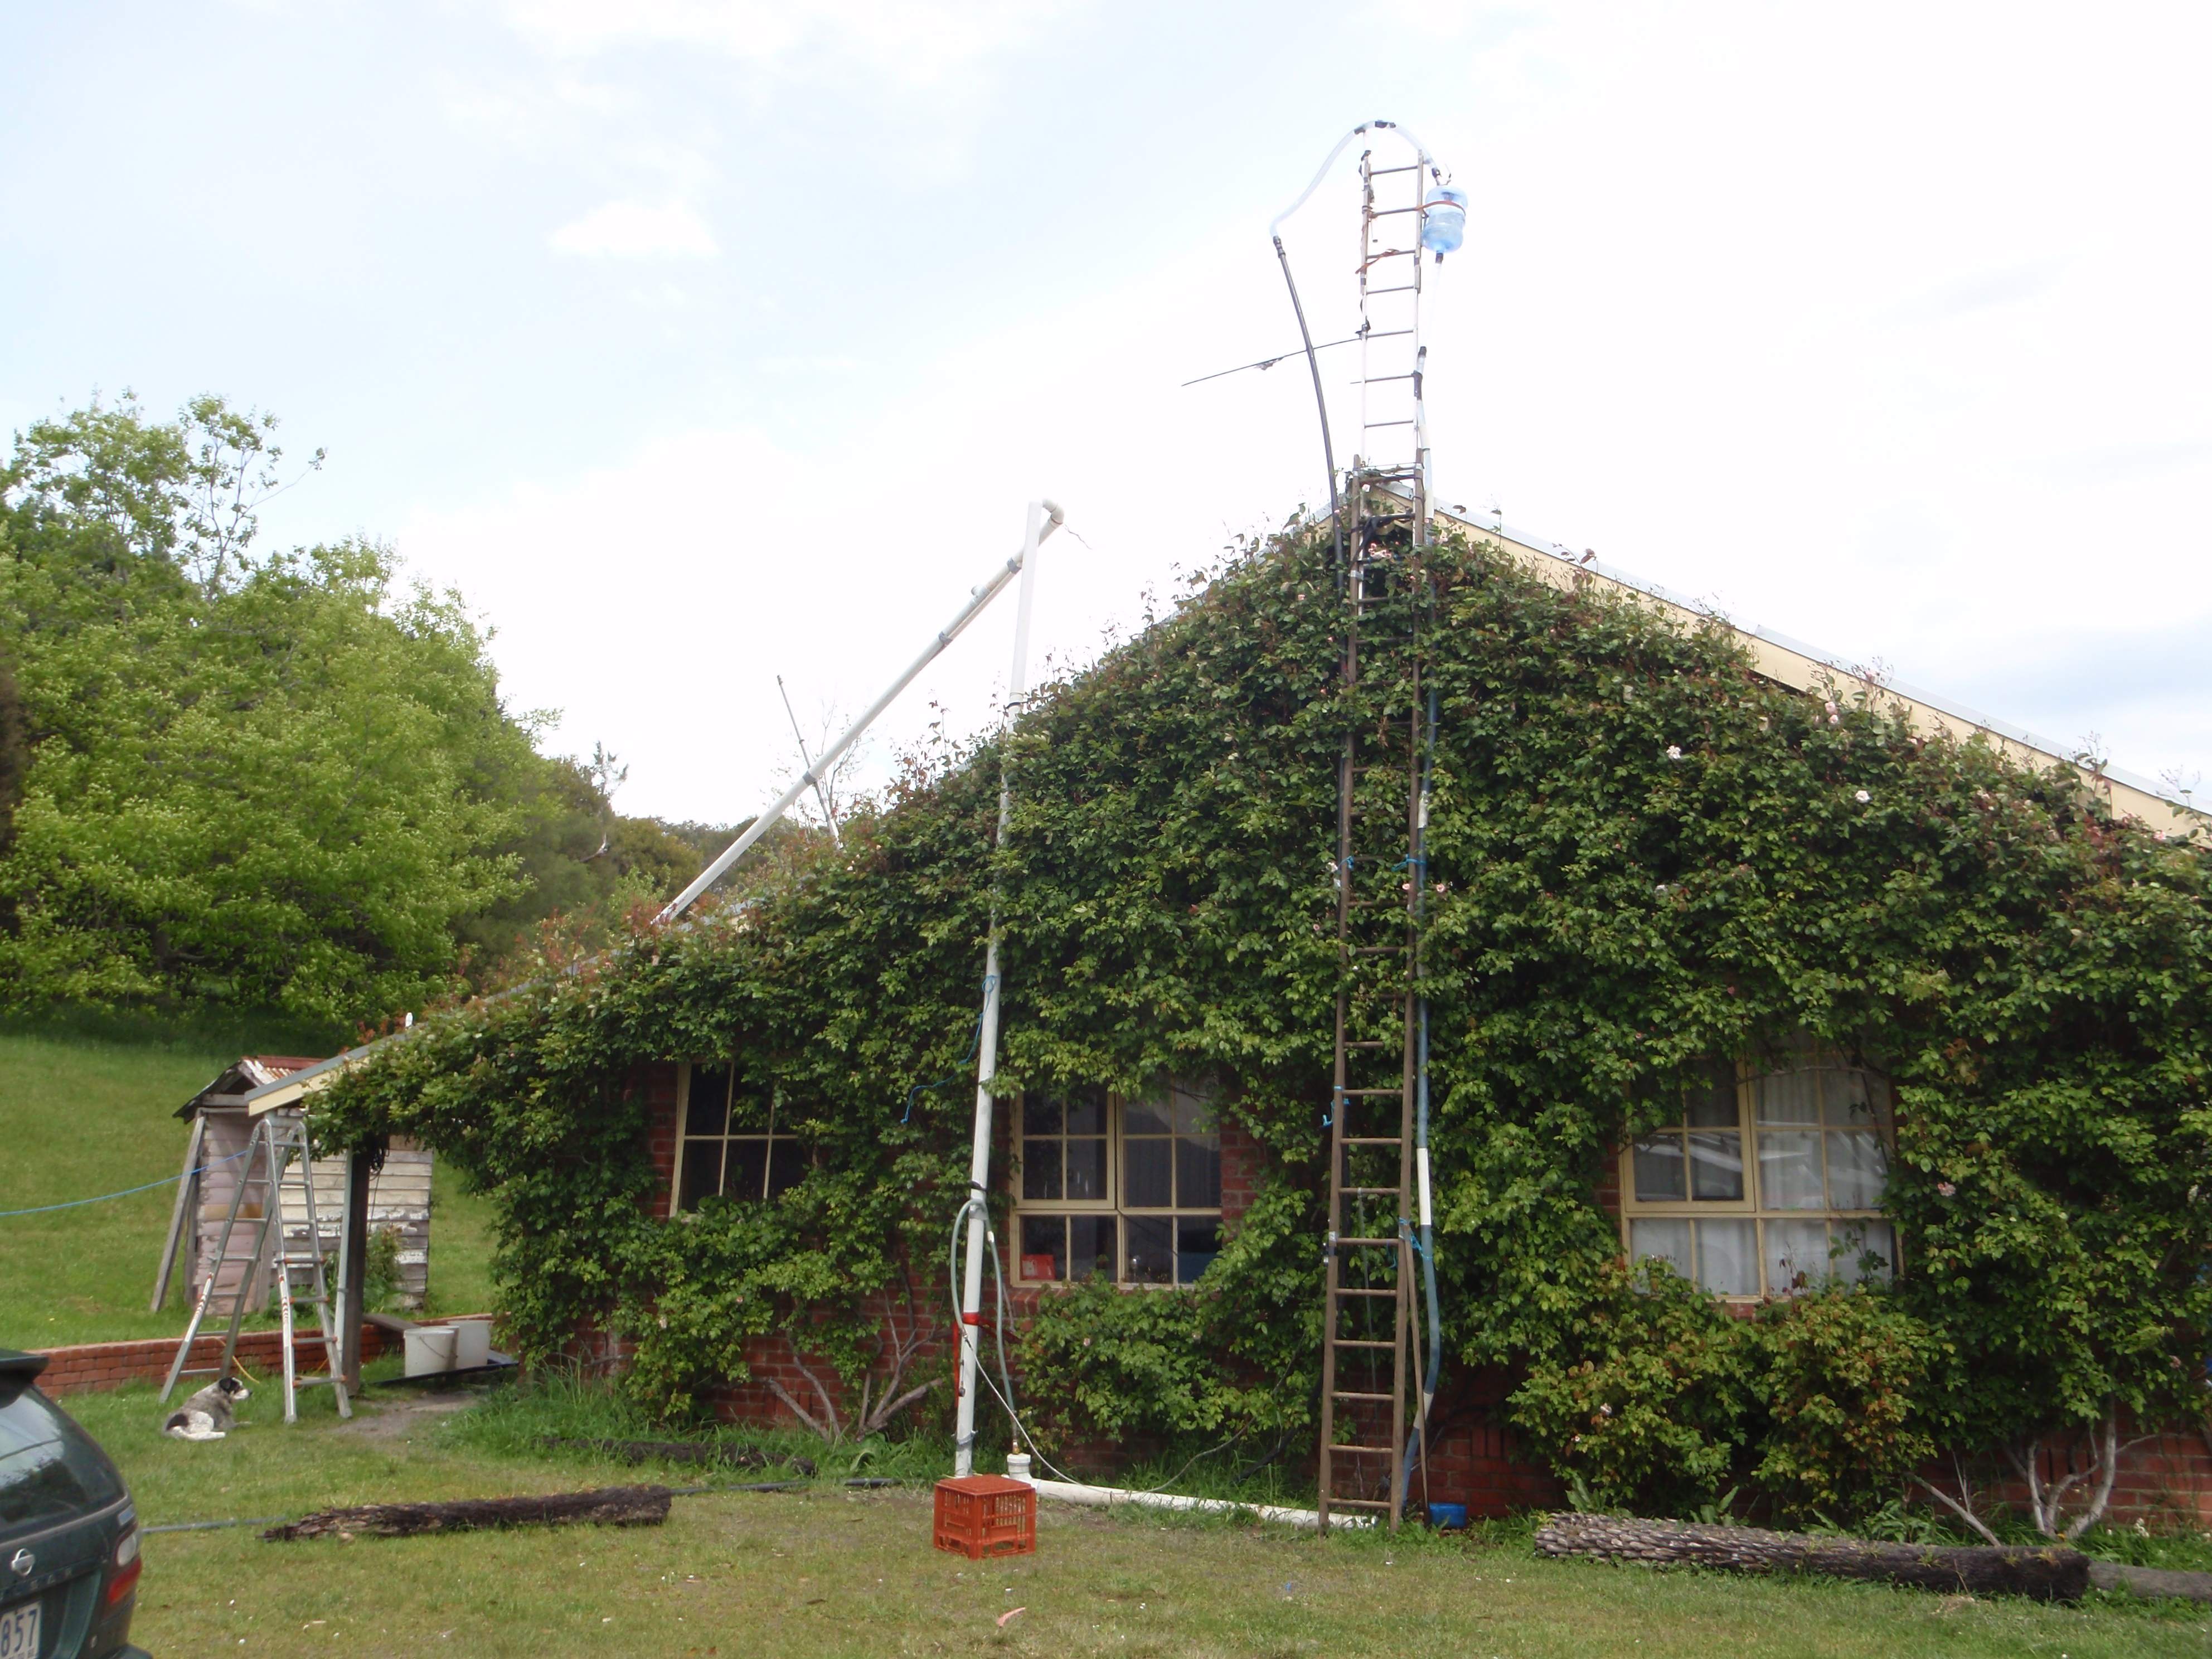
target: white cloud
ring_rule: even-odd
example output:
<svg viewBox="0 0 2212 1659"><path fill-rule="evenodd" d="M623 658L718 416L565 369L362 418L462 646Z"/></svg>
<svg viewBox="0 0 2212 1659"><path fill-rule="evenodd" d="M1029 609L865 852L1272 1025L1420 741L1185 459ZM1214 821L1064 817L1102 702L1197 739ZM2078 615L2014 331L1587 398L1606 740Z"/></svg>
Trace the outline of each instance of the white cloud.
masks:
<svg viewBox="0 0 2212 1659"><path fill-rule="evenodd" d="M655 204L624 200L611 201L553 232L548 241L558 252L583 256L627 258L716 258L720 250L709 226L694 209L680 201Z"/></svg>
<svg viewBox="0 0 2212 1659"><path fill-rule="evenodd" d="M1029 40L1038 25L1068 9L1063 0L634 0L615 6L600 0L507 0L502 9L511 27L549 50L578 56L636 44L703 47L752 66L779 65L816 49L863 61L902 82L921 84Z"/></svg>

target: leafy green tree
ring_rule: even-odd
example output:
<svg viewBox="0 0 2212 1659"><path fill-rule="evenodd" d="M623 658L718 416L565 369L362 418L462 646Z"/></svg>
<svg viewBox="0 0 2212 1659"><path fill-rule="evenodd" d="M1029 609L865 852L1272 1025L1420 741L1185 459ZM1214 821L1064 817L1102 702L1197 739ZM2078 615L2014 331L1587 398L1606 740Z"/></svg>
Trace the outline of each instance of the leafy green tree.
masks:
<svg viewBox="0 0 2212 1659"><path fill-rule="evenodd" d="M606 812L577 769L536 752L537 724L504 708L483 633L455 595L401 584L390 551L364 540L265 555L254 546L258 507L284 488L272 419L198 398L172 423L151 420L130 398L29 426L0 476L0 665L14 665L0 689L0 1000L11 1004L228 1003L335 1024L381 1019L455 987L468 942L487 957L512 944L519 917L605 894L635 866L660 882L684 856L638 831L629 863L598 878L568 823Z"/></svg>

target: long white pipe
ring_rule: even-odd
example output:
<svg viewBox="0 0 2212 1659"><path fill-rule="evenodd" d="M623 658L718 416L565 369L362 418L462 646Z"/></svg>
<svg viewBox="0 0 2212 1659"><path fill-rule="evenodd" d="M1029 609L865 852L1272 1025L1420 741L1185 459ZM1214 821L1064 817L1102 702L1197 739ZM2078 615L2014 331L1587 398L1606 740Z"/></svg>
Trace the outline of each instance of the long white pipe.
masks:
<svg viewBox="0 0 2212 1659"><path fill-rule="evenodd" d="M1065 521L1062 508L1048 500L1040 503L1047 518L1042 532L970 594L970 600L886 690L803 774L686 888L659 912L657 920L664 924L680 915L786 814L915 678L951 644L1024 567L1025 560L1035 546Z"/></svg>
<svg viewBox="0 0 2212 1659"><path fill-rule="evenodd" d="M989 923L978 1041L979 1065L971 1156L971 1178L964 1210L968 1227L963 1284L960 1363L956 1408L956 1477L973 1474L975 1403L981 1355L979 1344L988 1213L987 1210L1000 1002L1000 933L995 898ZM1008 697L1008 722L1018 714L1025 693L1026 661L1037 550L1043 538L1048 502L1030 503L1020 562L1022 572ZM1004 843L1011 816L1011 775L1002 757L996 844Z"/></svg>
<svg viewBox="0 0 2212 1659"><path fill-rule="evenodd" d="M1378 119L1359 124L1340 139L1300 195L1269 222L1270 237L1277 235L1283 222L1295 214L1314 193L1340 155L1354 138L1370 130L1394 131L1406 140L1417 152L1417 166L1431 166L1432 158L1426 146L1401 124Z"/></svg>
<svg viewBox="0 0 2212 1659"><path fill-rule="evenodd" d="M1040 1498L1098 1508L1128 1506L1210 1514L1249 1514L1258 1519L1317 1531L1322 1521L1316 1510L1182 1496L1169 1493L1137 1492L1054 1480L1032 1480ZM1375 1523L1373 1516L1332 1514L1328 1524L1334 1528L1357 1529L1371 1528Z"/></svg>

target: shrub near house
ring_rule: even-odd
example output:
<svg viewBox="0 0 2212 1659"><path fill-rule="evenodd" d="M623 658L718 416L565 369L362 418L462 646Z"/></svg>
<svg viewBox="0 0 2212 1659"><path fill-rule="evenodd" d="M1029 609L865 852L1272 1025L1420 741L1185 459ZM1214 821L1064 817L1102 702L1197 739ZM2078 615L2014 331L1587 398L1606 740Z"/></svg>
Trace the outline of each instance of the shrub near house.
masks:
<svg viewBox="0 0 2212 1659"><path fill-rule="evenodd" d="M1437 549L1426 685L1441 698L1426 922L1448 1411L1473 1409L1472 1379L1505 1378L1497 1409L1555 1467L1610 1500L1682 1510L1748 1482L1784 1510L1863 1508L1893 1493L1932 1448L2020 1449L2116 1421L2200 1413L2212 1306L2212 1110L2206 1103L2212 959L2203 850L2115 817L2072 767L2027 771L1983 747L1917 732L1874 690L1813 699L1762 680L1727 629L1683 629L1634 599L1535 580L1492 548ZM359 1130L418 1134L499 1194L508 1310L525 1347L550 1353L586 1322L633 1342L632 1384L671 1409L736 1380L780 1339L820 1356L853 1385L880 1362L883 1297L911 1280L939 1302L945 1230L964 1188L976 976L994 884L1006 929L1005 1086L1030 1103L1010 1186L1021 1276L1191 1284L1155 1297L1038 1294L1022 1351L1061 1433L1277 1435L1311 1421L1318 1354L1320 1201L1333 995L1335 764L1346 726L1407 702L1386 676L1341 691L1327 544L1296 535L1249 550L1139 637L1031 705L1003 751L1017 787L1009 842L992 854L1000 745L908 776L885 807L743 910L655 934L502 1004L459 1008L331 1090L330 1112ZM730 1067L714 1181L655 1165L647 1078L681 1060ZM1224 1213L1204 1160L1210 1139L1252 1149L1251 1192Z"/></svg>

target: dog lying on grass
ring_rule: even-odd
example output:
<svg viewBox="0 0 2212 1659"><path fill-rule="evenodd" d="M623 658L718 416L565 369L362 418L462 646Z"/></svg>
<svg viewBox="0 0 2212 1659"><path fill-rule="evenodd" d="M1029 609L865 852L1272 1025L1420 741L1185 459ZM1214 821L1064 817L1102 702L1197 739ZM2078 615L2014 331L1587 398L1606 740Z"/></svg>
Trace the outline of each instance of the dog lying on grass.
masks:
<svg viewBox="0 0 2212 1659"><path fill-rule="evenodd" d="M191 1441L208 1441L223 1438L234 1419L234 1405L250 1397L250 1390L240 1378L228 1375L191 1395L180 1408L168 1415L163 1425L163 1431L171 1437Z"/></svg>

